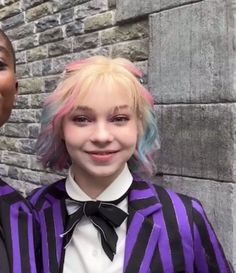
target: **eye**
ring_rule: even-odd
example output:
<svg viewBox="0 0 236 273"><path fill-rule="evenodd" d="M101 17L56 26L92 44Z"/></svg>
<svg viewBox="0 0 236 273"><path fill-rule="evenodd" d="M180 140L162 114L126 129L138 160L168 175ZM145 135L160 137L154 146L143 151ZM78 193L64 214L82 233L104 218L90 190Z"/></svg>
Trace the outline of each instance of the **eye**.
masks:
<svg viewBox="0 0 236 273"><path fill-rule="evenodd" d="M130 119L130 117L126 115L117 115L113 117L112 117L111 121L116 124L119 125L123 125L127 123Z"/></svg>
<svg viewBox="0 0 236 273"><path fill-rule="evenodd" d="M72 117L72 121L78 125L79 126L85 126L89 124L91 122L92 122L91 118L88 117L83 115L80 115Z"/></svg>
<svg viewBox="0 0 236 273"><path fill-rule="evenodd" d="M0 61L0 70L5 70L7 66L7 64L1 60Z"/></svg>

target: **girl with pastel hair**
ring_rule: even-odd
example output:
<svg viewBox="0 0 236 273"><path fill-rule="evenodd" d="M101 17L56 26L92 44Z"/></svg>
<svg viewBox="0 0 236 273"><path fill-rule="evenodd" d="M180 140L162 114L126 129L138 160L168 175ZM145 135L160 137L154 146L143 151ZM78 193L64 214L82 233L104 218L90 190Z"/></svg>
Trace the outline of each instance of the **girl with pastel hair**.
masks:
<svg viewBox="0 0 236 273"><path fill-rule="evenodd" d="M55 170L69 169L67 177L50 185L44 187L33 193L30 199L36 210L42 237L42 255L43 273L54 272L73 273L77 272L142 273L172 273L176 272L203 273L215 272L224 273L231 272L219 242L209 222L201 205L197 200L165 189L139 176L140 174L151 175L155 173L154 155L159 146L153 97L140 81L142 74L132 62L122 58L112 58L96 56L83 60L76 61L67 65L56 90L47 98L43 109L41 131L36 146L39 159L45 167Z"/></svg>

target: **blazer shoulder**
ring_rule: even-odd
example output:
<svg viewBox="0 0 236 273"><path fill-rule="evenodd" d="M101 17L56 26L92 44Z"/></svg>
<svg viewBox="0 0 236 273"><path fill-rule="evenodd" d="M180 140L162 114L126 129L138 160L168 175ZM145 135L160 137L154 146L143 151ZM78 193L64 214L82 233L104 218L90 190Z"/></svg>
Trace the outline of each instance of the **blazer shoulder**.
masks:
<svg viewBox="0 0 236 273"><path fill-rule="evenodd" d="M0 178L0 201L5 203L6 204L11 205L17 203L21 204L20 208L26 208L26 210L27 212L30 206L27 200L23 197L19 191L15 189L7 183Z"/></svg>
<svg viewBox="0 0 236 273"><path fill-rule="evenodd" d="M55 202L62 199L67 196L65 188L65 183L66 179L64 178L60 180L48 185L43 186L34 190L28 197L29 202L33 205L36 210L40 210L43 206L50 206Z"/></svg>

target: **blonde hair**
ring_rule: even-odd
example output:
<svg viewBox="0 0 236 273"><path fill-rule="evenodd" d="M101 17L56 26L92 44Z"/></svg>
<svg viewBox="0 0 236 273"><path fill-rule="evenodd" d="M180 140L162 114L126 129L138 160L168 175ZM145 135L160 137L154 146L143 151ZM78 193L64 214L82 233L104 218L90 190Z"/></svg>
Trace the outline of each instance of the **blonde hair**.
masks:
<svg viewBox="0 0 236 273"><path fill-rule="evenodd" d="M146 88L141 84L139 78L143 75L129 60L122 58L118 58L114 59L102 56L96 56L86 59L73 62L67 65L57 88L47 99L44 106L42 118L42 128L36 145L40 159L46 166L55 169L60 169L67 168L71 163L70 159L65 146L60 136L61 124L64 116L76 109L82 99L92 87L99 83L106 85L112 89L115 85L121 86L128 92L132 99L134 109L140 121L139 132L140 137L139 142L139 147L133 158L136 163L141 160L142 165L150 165L150 149L143 144L142 138L148 139L148 145L151 145L151 150L158 147L157 136L157 132L155 116L153 108L153 98ZM154 165L152 161L151 159L151 165ZM147 136L147 131L150 136ZM150 124L152 128L150 131Z"/></svg>

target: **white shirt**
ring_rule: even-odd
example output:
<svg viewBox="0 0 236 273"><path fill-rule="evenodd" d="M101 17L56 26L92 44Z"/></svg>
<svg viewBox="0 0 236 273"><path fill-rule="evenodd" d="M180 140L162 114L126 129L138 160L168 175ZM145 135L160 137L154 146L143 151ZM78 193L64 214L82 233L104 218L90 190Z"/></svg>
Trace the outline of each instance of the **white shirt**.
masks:
<svg viewBox="0 0 236 273"><path fill-rule="evenodd" d="M100 234L87 217L83 217L75 228L71 240L66 248L63 272L64 273L119 273L123 272L125 245L127 223L127 219L122 223L120 227L116 228L116 232L118 236L117 248L117 252L114 257L113 262L108 258L102 247L101 243ZM105 201L115 200L119 198L127 191L131 184L133 179L131 174L126 164L126 166L121 173L97 198L98 200ZM65 184L68 195L72 198L79 201L91 201L92 199L84 192L82 190L74 180L73 175L70 168L68 177ZM126 212L128 211L128 201L126 197L122 202L117 205L121 209ZM71 214L75 211L74 207L68 205L67 209L69 214Z"/></svg>

